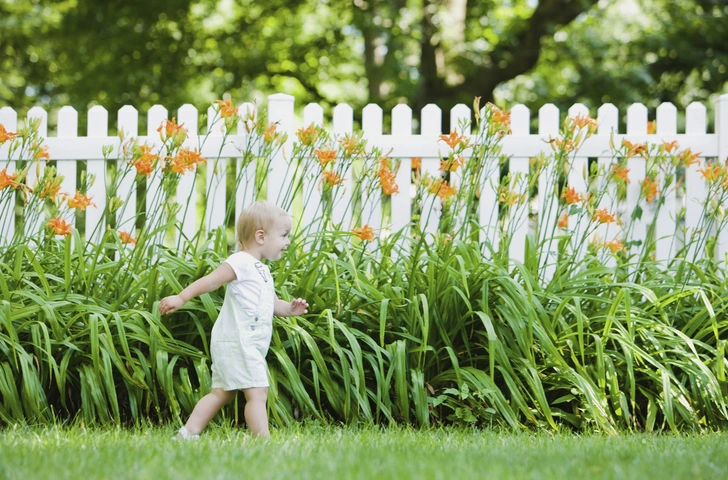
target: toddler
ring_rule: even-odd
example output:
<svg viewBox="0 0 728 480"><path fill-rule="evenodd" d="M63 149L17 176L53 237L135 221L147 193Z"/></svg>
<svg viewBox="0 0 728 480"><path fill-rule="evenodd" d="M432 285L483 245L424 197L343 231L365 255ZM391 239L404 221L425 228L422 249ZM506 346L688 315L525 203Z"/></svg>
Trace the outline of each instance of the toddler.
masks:
<svg viewBox="0 0 728 480"><path fill-rule="evenodd" d="M284 210L267 201L256 201L241 213L237 222L238 252L231 255L221 265L208 275L195 281L177 295L169 296L161 300L159 310L161 314L172 314L193 297L216 290L229 282L221 310L212 330L210 351L212 359L212 391L198 402L188 420L175 437L181 439L199 438L199 434L223 406L234 399L238 390L242 390L246 399L244 415L248 427L255 436L269 438L269 431L266 404L268 387L267 368L265 359L271 340L273 316L295 316L307 313L308 303L300 297L287 303L277 298L269 269L261 260L278 260L290 242L291 219Z"/></svg>

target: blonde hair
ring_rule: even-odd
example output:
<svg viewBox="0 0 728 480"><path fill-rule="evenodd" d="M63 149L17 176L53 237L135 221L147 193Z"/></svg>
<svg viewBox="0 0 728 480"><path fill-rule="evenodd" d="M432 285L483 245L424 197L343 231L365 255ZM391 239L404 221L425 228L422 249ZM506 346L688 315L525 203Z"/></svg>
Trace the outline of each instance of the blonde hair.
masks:
<svg viewBox="0 0 728 480"><path fill-rule="evenodd" d="M253 239L256 231L261 230L265 232L270 231L277 219L282 215L289 215L286 211L271 202L260 200L251 204L241 212L236 224L238 250L244 250L247 242Z"/></svg>

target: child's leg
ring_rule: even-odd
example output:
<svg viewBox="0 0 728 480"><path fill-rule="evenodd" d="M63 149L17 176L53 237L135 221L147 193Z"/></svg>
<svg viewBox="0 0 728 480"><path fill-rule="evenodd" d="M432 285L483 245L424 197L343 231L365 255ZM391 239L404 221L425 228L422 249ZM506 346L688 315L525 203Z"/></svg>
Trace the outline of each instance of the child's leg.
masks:
<svg viewBox="0 0 728 480"><path fill-rule="evenodd" d="M243 390L246 398L246 402L244 414L247 425L253 435L264 438L269 438L269 431L266 404L268 387L257 387Z"/></svg>
<svg viewBox="0 0 728 480"><path fill-rule="evenodd" d="M202 398L196 405L185 426L185 428L190 435L198 435L218 412L225 405L235 398L237 391L226 391L220 388L213 388L211 392Z"/></svg>

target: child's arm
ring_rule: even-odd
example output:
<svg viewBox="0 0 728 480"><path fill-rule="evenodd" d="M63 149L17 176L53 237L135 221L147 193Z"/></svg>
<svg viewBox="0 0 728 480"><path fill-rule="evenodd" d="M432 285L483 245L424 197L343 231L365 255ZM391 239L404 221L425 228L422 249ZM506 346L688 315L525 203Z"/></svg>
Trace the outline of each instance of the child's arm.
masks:
<svg viewBox="0 0 728 480"><path fill-rule="evenodd" d="M276 295L274 306L274 315L288 317L302 315L307 313L308 303L304 300L300 298L293 299L291 302L288 302L281 300Z"/></svg>
<svg viewBox="0 0 728 480"><path fill-rule="evenodd" d="M236 275L230 264L224 263L211 273L195 281L178 294L166 297L162 299L159 306L159 310L161 314L168 314L174 312L192 298L218 289L222 285L236 279Z"/></svg>

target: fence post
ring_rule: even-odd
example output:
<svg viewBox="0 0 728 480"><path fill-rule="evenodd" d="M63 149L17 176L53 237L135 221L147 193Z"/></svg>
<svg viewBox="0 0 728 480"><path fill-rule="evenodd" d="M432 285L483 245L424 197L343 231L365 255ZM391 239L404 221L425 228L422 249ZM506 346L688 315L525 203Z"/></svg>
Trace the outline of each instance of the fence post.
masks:
<svg viewBox="0 0 728 480"><path fill-rule="evenodd" d="M722 94L719 98L716 104L716 109L715 130L718 141L718 160L719 164L724 164L728 159L728 94ZM728 250L728 229L718 232L718 241L716 247L716 260L725 266L726 260L726 253ZM724 208L727 206L724 203Z"/></svg>

